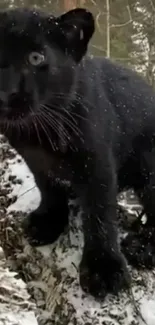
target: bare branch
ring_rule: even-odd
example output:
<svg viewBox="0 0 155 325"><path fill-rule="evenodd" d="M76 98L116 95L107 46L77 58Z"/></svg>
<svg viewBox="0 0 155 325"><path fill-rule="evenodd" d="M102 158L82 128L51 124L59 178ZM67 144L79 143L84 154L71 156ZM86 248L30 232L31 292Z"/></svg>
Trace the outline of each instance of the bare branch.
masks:
<svg viewBox="0 0 155 325"><path fill-rule="evenodd" d="M100 33L104 32L103 31L100 27L99 20L102 13L100 12L99 12L96 17L96 25Z"/></svg>
<svg viewBox="0 0 155 325"><path fill-rule="evenodd" d="M100 33L103 34L104 31L103 30L100 26L99 20L101 16L105 14L104 12L99 12L96 16L96 25Z"/></svg>
<svg viewBox="0 0 155 325"><path fill-rule="evenodd" d="M123 27L131 23L132 21L133 23L133 21L130 8L129 5L127 6L126 7L128 11L129 16L129 20L127 22L120 24L113 24L109 27L112 28L116 28Z"/></svg>
<svg viewBox="0 0 155 325"><path fill-rule="evenodd" d="M155 7L152 0L149 0L151 6L154 12L155 12Z"/></svg>
<svg viewBox="0 0 155 325"><path fill-rule="evenodd" d="M111 57L111 60L120 61L124 61L134 63L140 65L144 65L148 63L148 59L133 58L133 57L126 58L120 57L121 58L117 57ZM155 58L150 61L152 62L150 63L155 64Z"/></svg>
<svg viewBox="0 0 155 325"><path fill-rule="evenodd" d="M98 6L96 2L94 0L90 0L90 1L94 6Z"/></svg>
<svg viewBox="0 0 155 325"><path fill-rule="evenodd" d="M106 53L106 49L105 49L101 46L100 46L94 44L90 44L91 47L103 52Z"/></svg>

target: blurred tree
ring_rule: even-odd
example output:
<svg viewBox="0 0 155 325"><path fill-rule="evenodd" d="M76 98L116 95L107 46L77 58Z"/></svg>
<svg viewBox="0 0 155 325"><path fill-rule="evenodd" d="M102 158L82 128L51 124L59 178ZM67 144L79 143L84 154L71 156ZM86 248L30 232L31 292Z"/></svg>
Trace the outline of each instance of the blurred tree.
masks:
<svg viewBox="0 0 155 325"><path fill-rule="evenodd" d="M138 67L142 67L143 72L146 77L147 81L154 86L155 86L155 0L142 0L137 4L139 5L134 5L135 15L135 24L134 28L135 34L135 38L137 45L137 47L134 55L138 63Z"/></svg>
<svg viewBox="0 0 155 325"><path fill-rule="evenodd" d="M65 11L68 11L77 7L77 1L75 0L64 0L64 7Z"/></svg>

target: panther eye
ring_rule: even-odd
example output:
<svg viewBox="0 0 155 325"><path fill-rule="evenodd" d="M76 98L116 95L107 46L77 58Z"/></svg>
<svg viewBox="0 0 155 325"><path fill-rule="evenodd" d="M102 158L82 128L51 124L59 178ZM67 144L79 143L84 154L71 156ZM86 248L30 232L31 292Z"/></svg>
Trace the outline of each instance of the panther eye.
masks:
<svg viewBox="0 0 155 325"><path fill-rule="evenodd" d="M43 54L36 52L31 52L29 55L29 61L31 65L36 66L40 65L43 61L44 63L45 57Z"/></svg>

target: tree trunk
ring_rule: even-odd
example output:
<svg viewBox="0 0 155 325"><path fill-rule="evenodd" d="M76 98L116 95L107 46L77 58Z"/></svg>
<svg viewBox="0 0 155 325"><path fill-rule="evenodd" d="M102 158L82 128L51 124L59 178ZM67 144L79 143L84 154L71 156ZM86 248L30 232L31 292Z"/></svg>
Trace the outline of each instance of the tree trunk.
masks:
<svg viewBox="0 0 155 325"><path fill-rule="evenodd" d="M73 9L77 7L77 0L64 0L64 7L65 11L68 11Z"/></svg>
<svg viewBox="0 0 155 325"><path fill-rule="evenodd" d="M107 58L110 58L110 5L109 1L111 0L106 0L106 29L107 33L106 31L107 36L107 40L106 53Z"/></svg>

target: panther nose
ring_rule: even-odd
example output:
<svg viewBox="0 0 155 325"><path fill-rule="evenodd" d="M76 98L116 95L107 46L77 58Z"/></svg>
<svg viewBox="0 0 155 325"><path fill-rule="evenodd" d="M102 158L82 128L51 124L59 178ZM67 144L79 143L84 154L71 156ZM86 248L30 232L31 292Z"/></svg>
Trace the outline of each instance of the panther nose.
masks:
<svg viewBox="0 0 155 325"><path fill-rule="evenodd" d="M7 99L7 97L5 93L6 92L0 91L0 109L1 109L5 106Z"/></svg>
<svg viewBox="0 0 155 325"><path fill-rule="evenodd" d="M8 107L12 109L24 112L29 110L29 108L33 106L33 99L31 94L27 93L24 92L20 94L19 92L13 92L9 95L8 100Z"/></svg>
<svg viewBox="0 0 155 325"><path fill-rule="evenodd" d="M0 109L2 109L4 105L4 101L0 98Z"/></svg>
<svg viewBox="0 0 155 325"><path fill-rule="evenodd" d="M19 97L18 92L14 91L10 93L8 99L8 105L10 108L14 108L15 104L19 99Z"/></svg>

